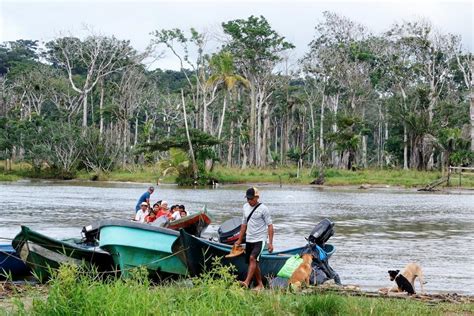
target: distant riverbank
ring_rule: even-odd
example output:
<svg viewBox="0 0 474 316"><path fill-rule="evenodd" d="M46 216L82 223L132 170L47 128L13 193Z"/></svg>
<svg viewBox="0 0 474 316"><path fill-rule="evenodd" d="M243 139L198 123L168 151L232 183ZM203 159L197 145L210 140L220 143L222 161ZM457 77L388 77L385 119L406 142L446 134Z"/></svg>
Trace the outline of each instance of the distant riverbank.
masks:
<svg viewBox="0 0 474 316"><path fill-rule="evenodd" d="M443 177L442 173L438 171L424 171L389 169L385 170L377 169L369 169L352 171L336 169L326 169L324 186L349 186L367 188L393 187L416 188L421 188ZM299 173L295 167L257 168L249 168L243 169L218 166L208 176L217 183L224 184L235 184L258 183L278 184L307 185L314 181L318 175L316 171L309 168L302 168ZM157 166L147 165L145 166L136 166L125 169L116 170L110 173L78 172L73 178L79 180L133 182L148 183L176 183L176 175L172 174L164 175ZM54 174L46 170L35 173L28 164L15 164L11 171L6 171L0 166L0 181L15 181L28 178L45 179L57 179ZM450 180L450 186L455 188L474 189L474 177L464 176L460 180L458 175L453 175ZM445 183L436 188L447 187Z"/></svg>

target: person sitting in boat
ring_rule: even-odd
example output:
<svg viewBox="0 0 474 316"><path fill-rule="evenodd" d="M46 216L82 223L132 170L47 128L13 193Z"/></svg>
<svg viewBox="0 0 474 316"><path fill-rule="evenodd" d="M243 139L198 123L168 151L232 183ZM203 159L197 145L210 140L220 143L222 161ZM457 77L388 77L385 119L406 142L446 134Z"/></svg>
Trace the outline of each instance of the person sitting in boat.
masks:
<svg viewBox="0 0 474 316"><path fill-rule="evenodd" d="M184 205L179 205L179 211L181 219L182 217L186 217L188 215Z"/></svg>
<svg viewBox="0 0 474 316"><path fill-rule="evenodd" d="M137 213L141 208L141 203L142 205L144 201L145 202L149 205L151 205L150 202L150 195L153 194L154 190L154 186L150 186L146 192L141 195L137 202L136 207L135 209Z"/></svg>
<svg viewBox="0 0 474 316"><path fill-rule="evenodd" d="M156 216L155 209L154 211L153 209L149 211L149 216L148 214L145 218L145 222L147 223L151 223L155 221L157 217Z"/></svg>
<svg viewBox="0 0 474 316"><path fill-rule="evenodd" d="M145 217L149 215L148 207L148 203L146 202L142 202L140 206L140 210L136 213L134 220L135 221L143 223L145 222Z"/></svg>
<svg viewBox="0 0 474 316"><path fill-rule="evenodd" d="M155 215L158 214L158 213L160 209L161 204L161 200L158 201L153 205L152 210L154 211Z"/></svg>
<svg viewBox="0 0 474 316"><path fill-rule="evenodd" d="M181 217L179 209L179 205L173 205L170 210L171 215L170 218L171 221L180 219Z"/></svg>
<svg viewBox="0 0 474 316"><path fill-rule="evenodd" d="M170 217L170 213L168 208L168 204L167 201L162 201L158 211L156 215L157 218L164 216L166 216L168 218Z"/></svg>

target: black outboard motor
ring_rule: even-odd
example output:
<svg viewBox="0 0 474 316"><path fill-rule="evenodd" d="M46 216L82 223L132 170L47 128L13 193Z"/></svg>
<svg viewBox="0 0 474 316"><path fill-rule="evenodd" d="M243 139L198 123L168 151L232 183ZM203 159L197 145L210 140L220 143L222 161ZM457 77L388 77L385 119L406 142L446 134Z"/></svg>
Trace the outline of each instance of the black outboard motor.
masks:
<svg viewBox="0 0 474 316"><path fill-rule="evenodd" d="M324 219L316 225L313 229L308 238L308 242L312 244L315 244L321 247L328 241L330 237L334 235L334 223L332 222L328 219Z"/></svg>
<svg viewBox="0 0 474 316"><path fill-rule="evenodd" d="M240 217L236 217L230 219L226 221L219 227L218 232L219 242L232 245L233 244L237 241L240 235L240 230L242 222L242 218ZM243 243L245 243L245 236L242 242Z"/></svg>
<svg viewBox="0 0 474 316"><path fill-rule="evenodd" d="M334 223L328 219L324 219L316 225L308 237L308 249L313 255L312 271L310 279L310 284L322 284L330 279L334 280L336 284L341 284L339 275L333 270L328 261L329 257L326 252L325 244L335 232L334 227Z"/></svg>
<svg viewBox="0 0 474 316"><path fill-rule="evenodd" d="M90 225L84 226L81 232L83 237L83 241L88 244L94 245L98 243L99 238L99 234L100 222L96 223L94 223Z"/></svg>

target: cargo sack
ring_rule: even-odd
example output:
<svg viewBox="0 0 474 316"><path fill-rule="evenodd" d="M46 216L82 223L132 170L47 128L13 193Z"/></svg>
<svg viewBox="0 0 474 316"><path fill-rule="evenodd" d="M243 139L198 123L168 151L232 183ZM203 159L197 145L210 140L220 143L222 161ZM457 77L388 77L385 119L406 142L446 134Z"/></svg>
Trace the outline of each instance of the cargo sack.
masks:
<svg viewBox="0 0 474 316"><path fill-rule="evenodd" d="M303 261L303 259L299 256L301 255L295 255L289 258L288 258L284 265L277 274L278 277L286 278L290 278L292 274L298 267Z"/></svg>
<svg viewBox="0 0 474 316"><path fill-rule="evenodd" d="M313 257L314 256L317 254L319 258L319 260L324 261L328 259L328 257L327 253L324 249L317 245L314 245L312 249L313 253Z"/></svg>

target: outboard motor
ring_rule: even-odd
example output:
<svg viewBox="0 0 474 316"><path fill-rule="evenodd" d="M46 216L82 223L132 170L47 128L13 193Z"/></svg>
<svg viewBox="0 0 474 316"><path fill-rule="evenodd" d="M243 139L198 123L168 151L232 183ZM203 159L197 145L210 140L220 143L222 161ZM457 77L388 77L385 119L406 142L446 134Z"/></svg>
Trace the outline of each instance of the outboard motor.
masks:
<svg viewBox="0 0 474 316"><path fill-rule="evenodd" d="M334 223L332 222L328 219L324 219L316 225L313 229L308 238L308 242L312 244L315 244L322 247L328 241L330 237L334 235Z"/></svg>
<svg viewBox="0 0 474 316"><path fill-rule="evenodd" d="M94 245L98 242L99 238L99 234L100 222L98 223L94 223L90 225L84 226L81 232L83 239L84 242L88 244Z"/></svg>
<svg viewBox="0 0 474 316"><path fill-rule="evenodd" d="M336 284L341 284L340 277L332 268L329 264L329 259L335 249L329 245L325 245L329 238L334 235L334 223L328 219L324 219L315 226L307 239L308 241L308 249L313 255L312 271L310 279L310 284L322 284L332 278Z"/></svg>
<svg viewBox="0 0 474 316"><path fill-rule="evenodd" d="M242 221L242 217L236 217L230 219L226 221L218 228L218 232L219 242L232 245L233 244L237 241L240 235L240 230ZM245 237L242 241L242 243L245 243Z"/></svg>

